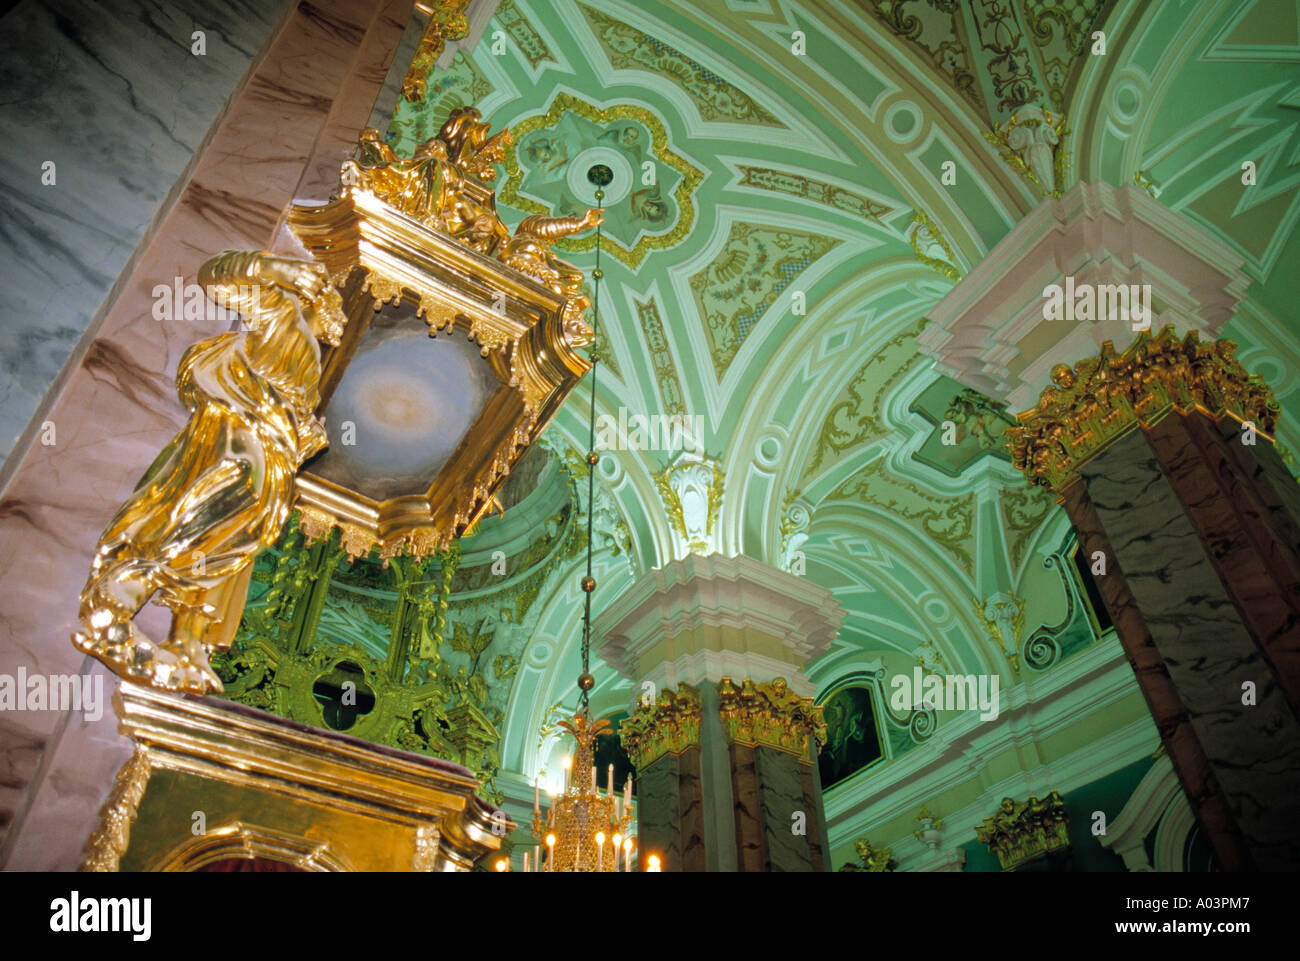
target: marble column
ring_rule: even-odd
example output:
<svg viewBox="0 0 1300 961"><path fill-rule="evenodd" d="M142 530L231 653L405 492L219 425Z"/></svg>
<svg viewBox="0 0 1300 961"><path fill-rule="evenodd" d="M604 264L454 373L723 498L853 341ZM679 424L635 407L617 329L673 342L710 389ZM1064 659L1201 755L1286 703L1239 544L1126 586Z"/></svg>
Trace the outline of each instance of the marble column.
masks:
<svg viewBox="0 0 1300 961"><path fill-rule="evenodd" d="M1155 338L1144 335L1123 355L1104 349L1101 356L1054 372L1056 383L1009 433L1016 464L1034 481L1061 496L1190 805L1224 870L1294 870L1300 866L1300 493L1269 439L1278 409L1266 387L1235 363L1231 343L1202 344L1194 333L1180 341L1168 329Z"/></svg>
<svg viewBox="0 0 1300 961"><path fill-rule="evenodd" d="M0 589L9 609L0 627L0 674L95 675L110 691L117 680L73 649L70 639L81 591L99 532L188 414L176 397L173 380L180 355L191 343L229 329L225 317L161 322L153 318L155 284L194 283L198 266L213 253L226 248L270 248L276 245L283 216L294 199L322 200L370 114L412 9L411 0L318 0L293 5L266 41L151 224L40 417L57 426L57 442L45 443L30 430L5 466L11 475L0 502ZM0 718L0 752L7 764L0 792L0 866L10 869L63 870L74 868L98 807L130 749L100 702L96 711L15 711Z"/></svg>
<svg viewBox="0 0 1300 961"><path fill-rule="evenodd" d="M644 696L636 713L621 725L620 734L638 770L638 810L641 852L660 854L666 871L820 871L829 869L825 820L815 760L824 725L810 697L814 690L801 668L831 644L843 616L828 591L749 558L691 555L646 575L605 611L595 624L598 654L635 683Z"/></svg>
<svg viewBox="0 0 1300 961"><path fill-rule="evenodd" d="M1006 436L1027 479L1054 492L1066 508L1188 801L1225 870L1300 868L1300 493L1271 443L1278 407L1266 385L1245 374L1229 341L1214 341L1250 286L1241 255L1136 187L1081 183L1035 209L933 309L920 341L939 369L1021 415Z"/></svg>

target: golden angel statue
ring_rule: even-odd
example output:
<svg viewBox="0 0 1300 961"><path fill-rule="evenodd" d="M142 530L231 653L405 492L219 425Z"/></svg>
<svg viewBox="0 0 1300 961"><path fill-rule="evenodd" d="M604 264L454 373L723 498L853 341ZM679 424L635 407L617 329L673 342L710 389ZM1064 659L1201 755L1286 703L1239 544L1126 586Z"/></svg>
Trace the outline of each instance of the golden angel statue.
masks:
<svg viewBox="0 0 1300 961"><path fill-rule="evenodd" d="M276 541L287 518L297 467L328 444L323 425L316 417L321 366L320 341L337 346L347 319L323 265L256 252L226 251L204 263L197 278L216 302L240 313L242 330L211 337L190 347L180 359L176 380L179 398L192 413L188 423L163 450L101 536L80 603L81 629L73 635L74 644L123 677L163 689L205 693L223 689L208 663L210 653L230 647L256 552ZM171 630L162 644L145 637L132 620L154 594L173 614Z"/></svg>

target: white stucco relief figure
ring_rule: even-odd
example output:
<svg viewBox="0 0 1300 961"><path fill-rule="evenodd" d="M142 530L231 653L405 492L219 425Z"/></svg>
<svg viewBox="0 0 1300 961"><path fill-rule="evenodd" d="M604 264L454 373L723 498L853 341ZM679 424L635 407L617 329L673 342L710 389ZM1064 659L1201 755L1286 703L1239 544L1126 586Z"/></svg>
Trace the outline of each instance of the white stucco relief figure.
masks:
<svg viewBox="0 0 1300 961"><path fill-rule="evenodd" d="M1020 155L1046 195L1051 195L1056 189L1054 174L1055 147L1059 144L1059 135L1038 105L1027 104L1017 113L1007 133L1007 145Z"/></svg>
<svg viewBox="0 0 1300 961"><path fill-rule="evenodd" d="M716 461L690 453L683 453L674 464L657 477L657 486L672 525L690 552L704 554L715 551L719 548L715 541L716 520L722 497L723 473Z"/></svg>

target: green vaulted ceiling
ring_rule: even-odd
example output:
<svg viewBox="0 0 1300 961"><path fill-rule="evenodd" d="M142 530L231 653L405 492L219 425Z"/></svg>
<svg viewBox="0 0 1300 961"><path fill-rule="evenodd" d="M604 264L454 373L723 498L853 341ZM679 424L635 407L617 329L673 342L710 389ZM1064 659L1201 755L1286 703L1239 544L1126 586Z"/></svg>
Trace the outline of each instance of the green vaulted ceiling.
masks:
<svg viewBox="0 0 1300 961"><path fill-rule="evenodd" d="M435 133L451 107L470 104L515 133L497 195L506 222L537 212L571 214L595 203L584 173L596 161L612 167L602 264L598 408L601 414L698 416L721 498L706 549L749 555L829 587L848 614L837 643L811 671L819 685L879 662L907 669L925 647L955 671L1007 671L975 607L997 591L1026 599L1025 628L1068 622L1066 590L1042 561L1069 533L1061 511L1025 486L999 446L1005 417L936 373L915 346L928 310L1043 197L1006 164L984 134L1027 101L1065 112L1069 130L1066 187L1081 177L1130 184L1140 170L1161 200L1243 252L1254 287L1228 332L1242 343L1241 359L1275 386L1286 410L1281 438L1294 449L1300 405L1294 312L1300 184L1300 28L1291 2L992 2L779 0L504 0L477 45L431 75L425 104L400 103L388 137L401 155ZM512 670L489 680L494 720L503 723L502 767L529 776L546 761L538 735L555 703L573 701L578 662L581 552L566 544L527 553L528 597L498 628ZM604 454L596 487L597 610L636 576L692 549L657 483L678 452L628 449ZM515 558L540 536L557 546L570 520L556 505L567 498L583 510L587 390L581 387L545 434L548 467L530 472L538 491L515 490L518 506L465 539L460 581L491 561L488 542ZM631 687L599 664L593 702L601 711L625 708ZM505 603L482 584L451 619L476 622ZM589 272L594 265L594 234L562 241L560 252ZM1243 197L1241 160L1254 159L1263 186ZM963 424L957 446L936 439L945 418ZM1107 54L1090 53L1092 31L1107 32Z"/></svg>

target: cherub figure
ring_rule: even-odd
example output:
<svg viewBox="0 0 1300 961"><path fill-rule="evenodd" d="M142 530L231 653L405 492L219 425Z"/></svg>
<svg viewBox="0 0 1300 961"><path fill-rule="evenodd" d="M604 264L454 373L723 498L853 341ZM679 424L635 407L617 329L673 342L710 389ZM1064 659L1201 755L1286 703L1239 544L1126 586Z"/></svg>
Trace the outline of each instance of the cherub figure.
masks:
<svg viewBox="0 0 1300 961"><path fill-rule="evenodd" d="M297 467L328 444L324 428L316 416L321 369L319 340L336 346L347 321L323 265L256 252L224 251L201 266L198 279L215 301L240 313L245 327L195 343L180 359L176 380L179 398L192 413L189 421L164 449L101 535L80 605L81 628L73 636L74 645L125 678L163 689L204 693L223 690L208 662L210 653L229 648L256 553L275 542L287 520ZM174 613L170 633L161 645L142 635L132 619L153 595Z"/></svg>

